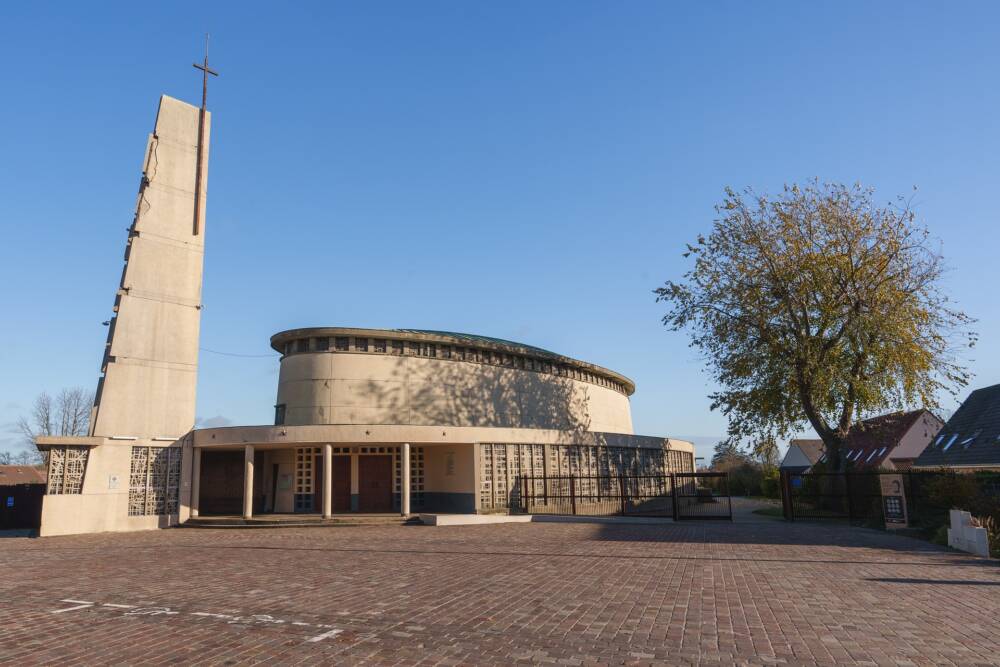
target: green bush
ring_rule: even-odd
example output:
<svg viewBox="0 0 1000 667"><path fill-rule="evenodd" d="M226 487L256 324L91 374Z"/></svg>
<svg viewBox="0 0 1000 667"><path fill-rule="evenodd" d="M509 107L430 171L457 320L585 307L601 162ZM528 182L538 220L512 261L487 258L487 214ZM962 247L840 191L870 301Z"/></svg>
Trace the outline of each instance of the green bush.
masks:
<svg viewBox="0 0 1000 667"><path fill-rule="evenodd" d="M764 474L760 484L761 488L761 495L766 497L775 499L780 498L781 493L780 484L780 475L776 469Z"/></svg>

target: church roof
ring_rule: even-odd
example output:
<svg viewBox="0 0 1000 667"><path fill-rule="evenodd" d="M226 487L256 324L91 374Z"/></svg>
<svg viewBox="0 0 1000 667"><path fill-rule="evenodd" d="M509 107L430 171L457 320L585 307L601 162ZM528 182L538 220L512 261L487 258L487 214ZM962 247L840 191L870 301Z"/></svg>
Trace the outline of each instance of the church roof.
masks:
<svg viewBox="0 0 1000 667"><path fill-rule="evenodd" d="M418 333L452 338L470 343L490 343L501 346L509 346L533 351L537 354L558 358L560 355L550 351L534 346L498 338L474 334L433 330L405 329L393 329L393 331L404 333Z"/></svg>
<svg viewBox="0 0 1000 667"><path fill-rule="evenodd" d="M411 329L377 329L338 327L310 327L283 331L274 334L270 340L271 348L282 353L286 342L303 338L318 337L355 336L377 338L412 340L474 347L543 358L554 363L587 370L591 372L611 379L620 384L626 395L631 395L635 390L635 383L627 377L615 371L590 363L564 356L542 348L499 338L473 334L433 330Z"/></svg>

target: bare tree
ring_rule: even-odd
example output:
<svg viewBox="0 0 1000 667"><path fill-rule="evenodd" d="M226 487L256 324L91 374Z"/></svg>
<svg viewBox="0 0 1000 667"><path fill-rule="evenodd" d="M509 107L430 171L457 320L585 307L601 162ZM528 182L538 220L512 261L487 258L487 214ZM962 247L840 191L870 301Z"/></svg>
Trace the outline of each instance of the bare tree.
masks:
<svg viewBox="0 0 1000 667"><path fill-rule="evenodd" d="M24 450L9 457L13 463L26 465L39 462L43 459L35 450L34 442L37 437L50 435L61 436L79 436L88 434L90 410L95 396L81 387L62 389L55 399L44 392L35 399L30 416L18 418L17 427L23 438Z"/></svg>

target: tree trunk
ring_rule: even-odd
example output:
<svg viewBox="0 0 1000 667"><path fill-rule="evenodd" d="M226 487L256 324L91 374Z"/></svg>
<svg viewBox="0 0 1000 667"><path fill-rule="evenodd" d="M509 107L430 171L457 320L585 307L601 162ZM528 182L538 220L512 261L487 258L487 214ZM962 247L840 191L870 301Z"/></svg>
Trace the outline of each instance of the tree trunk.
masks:
<svg viewBox="0 0 1000 667"><path fill-rule="evenodd" d="M832 433L823 438L828 463L832 472L842 472L845 468L842 458L842 452L844 443L844 439L833 433Z"/></svg>

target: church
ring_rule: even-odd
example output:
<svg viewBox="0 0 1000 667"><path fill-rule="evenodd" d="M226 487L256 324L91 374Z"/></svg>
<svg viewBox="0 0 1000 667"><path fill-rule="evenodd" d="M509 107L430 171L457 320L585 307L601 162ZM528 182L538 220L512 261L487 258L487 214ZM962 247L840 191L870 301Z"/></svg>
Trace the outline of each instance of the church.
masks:
<svg viewBox="0 0 1000 667"><path fill-rule="evenodd" d="M622 473L653 475L694 471L694 445L681 440L633 434L629 400L635 383L617 372L529 345L479 335L415 329L368 329L320 326L276 332L269 341L280 359L273 424L195 429L195 419L211 117L203 98L201 108L162 95L152 133L147 138L134 217L130 225L87 437L37 437L36 446L48 455L48 478L39 535L141 530L173 526L211 516L231 516L245 523L265 515L331 519L340 515L437 513L468 514L508 512L520 480L575 475L599 477Z"/></svg>

